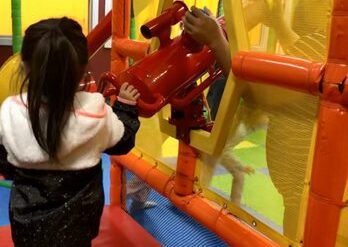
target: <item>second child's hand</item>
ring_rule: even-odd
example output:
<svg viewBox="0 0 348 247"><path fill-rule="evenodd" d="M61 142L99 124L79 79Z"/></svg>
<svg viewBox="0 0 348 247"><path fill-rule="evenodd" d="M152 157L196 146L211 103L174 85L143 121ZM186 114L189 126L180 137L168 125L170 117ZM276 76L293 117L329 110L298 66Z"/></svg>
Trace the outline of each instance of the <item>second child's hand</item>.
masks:
<svg viewBox="0 0 348 247"><path fill-rule="evenodd" d="M206 45L212 50L215 55L218 64L222 69L225 76L227 77L230 71L231 67L231 60L228 42L219 24L216 19L206 7L204 10L193 7L191 8L191 12L187 12L183 20L184 26L184 30L195 40L201 44Z"/></svg>

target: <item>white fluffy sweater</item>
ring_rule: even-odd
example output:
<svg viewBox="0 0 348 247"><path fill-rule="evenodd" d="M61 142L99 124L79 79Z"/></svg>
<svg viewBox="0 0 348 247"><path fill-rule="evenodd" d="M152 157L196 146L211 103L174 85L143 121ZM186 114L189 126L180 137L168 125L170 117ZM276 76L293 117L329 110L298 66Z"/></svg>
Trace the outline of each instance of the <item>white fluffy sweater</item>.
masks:
<svg viewBox="0 0 348 247"><path fill-rule="evenodd" d="M106 149L113 146L122 138L124 131L124 125L113 112L111 107L106 104L102 95L98 93L77 92L75 96L74 106L75 111L71 113L62 134L61 145L57 156L60 164L52 164L49 160L47 153L43 151L37 142L32 131L26 104L27 100L27 95L23 94L21 99L19 95L10 97L5 100L1 106L0 113L0 144L4 145L8 153L8 161L15 166L23 168L36 169L75 170L91 167L95 165L99 162L101 153Z"/></svg>

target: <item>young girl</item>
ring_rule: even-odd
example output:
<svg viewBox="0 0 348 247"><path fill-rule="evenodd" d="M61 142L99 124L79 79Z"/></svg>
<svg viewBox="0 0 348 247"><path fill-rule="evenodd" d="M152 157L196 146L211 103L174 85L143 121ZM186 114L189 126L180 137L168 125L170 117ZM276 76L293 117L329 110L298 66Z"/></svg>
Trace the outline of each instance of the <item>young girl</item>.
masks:
<svg viewBox="0 0 348 247"><path fill-rule="evenodd" d="M49 246L66 247L80 247L91 246L91 240L97 236L104 202L100 156L102 152L113 154L126 154L134 145L135 135L139 127L137 111L134 106L139 96L138 91L126 83L122 85L117 102L112 108L105 104L103 95L77 91L88 60L87 41L79 24L65 17L60 19L49 19L33 24L26 30L21 53L26 79L22 84L20 95L7 98L2 104L0 112L0 141L2 153L7 152L7 160L12 166L13 184L9 206L12 237L16 247L45 247Z"/></svg>

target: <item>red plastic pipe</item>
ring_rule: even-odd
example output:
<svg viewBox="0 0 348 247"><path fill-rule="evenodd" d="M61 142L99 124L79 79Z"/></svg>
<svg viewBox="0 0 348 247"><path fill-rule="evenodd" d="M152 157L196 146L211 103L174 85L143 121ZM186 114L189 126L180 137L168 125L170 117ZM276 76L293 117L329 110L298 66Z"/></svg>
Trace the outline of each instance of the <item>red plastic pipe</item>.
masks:
<svg viewBox="0 0 348 247"><path fill-rule="evenodd" d="M87 36L88 47L89 57L92 57L95 52L111 37L111 33L112 25L111 27L112 19L112 12L110 11Z"/></svg>

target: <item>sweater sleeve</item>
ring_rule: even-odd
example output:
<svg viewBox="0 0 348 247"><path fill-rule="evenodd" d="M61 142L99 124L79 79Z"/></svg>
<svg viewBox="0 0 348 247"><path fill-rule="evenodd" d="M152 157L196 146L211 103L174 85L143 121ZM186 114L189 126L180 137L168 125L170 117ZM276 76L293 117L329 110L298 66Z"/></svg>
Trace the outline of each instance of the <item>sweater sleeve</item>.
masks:
<svg viewBox="0 0 348 247"><path fill-rule="evenodd" d="M124 131L122 136L120 140L113 146L105 150L105 153L112 155L120 155L128 153L135 145L135 137L140 125L138 118L138 112L135 106L125 104L120 102L116 102L112 108L113 112L117 115L118 119L122 122L124 127Z"/></svg>

